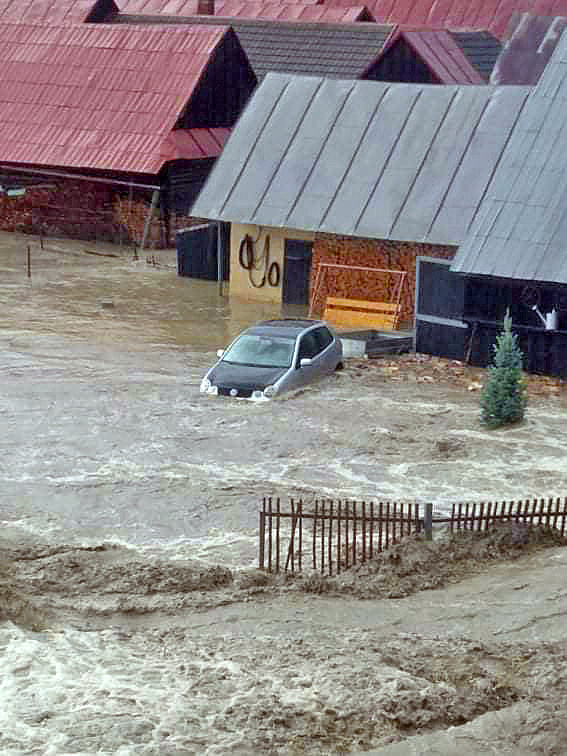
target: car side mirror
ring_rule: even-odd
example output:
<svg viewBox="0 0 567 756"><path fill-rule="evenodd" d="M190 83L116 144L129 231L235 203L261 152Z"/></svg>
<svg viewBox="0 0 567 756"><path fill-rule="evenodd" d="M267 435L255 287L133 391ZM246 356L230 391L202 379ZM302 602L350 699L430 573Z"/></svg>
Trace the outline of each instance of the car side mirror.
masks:
<svg viewBox="0 0 567 756"><path fill-rule="evenodd" d="M312 364L312 359L310 358L302 358L300 361L300 368L306 367Z"/></svg>
<svg viewBox="0 0 567 756"><path fill-rule="evenodd" d="M221 358L223 356L224 352L224 350L222 349L218 349L216 355L217 353L217 357Z"/></svg>

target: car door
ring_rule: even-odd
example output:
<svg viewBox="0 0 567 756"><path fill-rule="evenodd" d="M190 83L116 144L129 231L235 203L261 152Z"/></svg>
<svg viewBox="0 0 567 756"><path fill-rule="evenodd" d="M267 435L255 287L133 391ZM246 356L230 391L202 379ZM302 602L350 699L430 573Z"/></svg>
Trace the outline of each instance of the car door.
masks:
<svg viewBox="0 0 567 756"><path fill-rule="evenodd" d="M296 373L298 385L306 385L312 382L318 378L321 372L321 367L320 363L317 359L317 355L320 350L319 343L313 330L304 333L300 339L296 363ZM306 358L312 361L309 365L301 366L301 361Z"/></svg>
<svg viewBox="0 0 567 756"><path fill-rule="evenodd" d="M320 374L325 374L333 372L336 368L336 354L334 349L328 349L334 340L332 335L328 328L322 326L317 328L312 332L318 345L317 356L313 359L318 363Z"/></svg>

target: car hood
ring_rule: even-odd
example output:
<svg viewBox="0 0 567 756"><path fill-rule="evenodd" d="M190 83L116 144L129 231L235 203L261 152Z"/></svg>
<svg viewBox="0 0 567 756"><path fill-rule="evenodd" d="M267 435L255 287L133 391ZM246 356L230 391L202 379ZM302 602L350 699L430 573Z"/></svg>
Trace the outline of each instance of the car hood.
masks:
<svg viewBox="0 0 567 756"><path fill-rule="evenodd" d="M267 385L272 385L287 372L289 368L264 367L240 365L220 361L210 372L208 377L213 385L256 390L263 390Z"/></svg>

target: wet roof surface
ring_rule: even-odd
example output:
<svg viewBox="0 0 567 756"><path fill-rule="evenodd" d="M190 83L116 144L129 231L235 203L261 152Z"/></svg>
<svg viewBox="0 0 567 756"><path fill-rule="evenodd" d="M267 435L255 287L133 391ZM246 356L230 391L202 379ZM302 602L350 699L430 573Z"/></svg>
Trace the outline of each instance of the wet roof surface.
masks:
<svg viewBox="0 0 567 756"><path fill-rule="evenodd" d="M567 38L564 34L538 84L532 92L514 130L468 235L459 249L452 266L453 270L464 273L541 281L567 282L567 172L565 161L567 150Z"/></svg>
<svg viewBox="0 0 567 756"><path fill-rule="evenodd" d="M273 21L262 19L224 19L234 30L256 76L260 80L270 71L316 75L337 78L357 78L362 76L367 68L377 59L393 27L370 23L317 23L294 21ZM195 16L190 19L177 19L176 23L188 23L206 26L219 23L219 18L208 16ZM167 23L163 18L122 15L113 20L119 25L126 21L138 21Z"/></svg>
<svg viewBox="0 0 567 756"><path fill-rule="evenodd" d="M182 29L98 25L40 26L21 24L0 24L0 161L6 162L131 171L154 174L160 169L172 147L183 152L183 138L187 138L188 157L211 149L211 141L221 140L213 154L217 155L227 135L200 134L168 137L206 68L211 55L228 31L226 27L186 27Z"/></svg>
<svg viewBox="0 0 567 756"><path fill-rule="evenodd" d="M452 86L397 84L269 74L251 99L190 213L198 217L351 236L458 245L464 238L530 90L526 87Z"/></svg>
<svg viewBox="0 0 567 756"><path fill-rule="evenodd" d="M426 29L485 30L492 32L499 38L504 37L510 19L514 11L526 11L540 15L567 15L567 0L490 0L470 0L466 3L461 0L422 0L418 2L411 0L368 0L366 5L378 23L398 24ZM325 0L325 6L348 6L348 0Z"/></svg>
<svg viewBox="0 0 567 756"><path fill-rule="evenodd" d="M216 16L236 18L253 18L312 21L344 21L373 20L364 4L344 6L327 6L303 0L295 2L280 2L269 0L256 2L252 0L215 0L212 15ZM119 0L120 12L126 14L193 16L203 12L203 4L196 0L179 0L175 2L166 0Z"/></svg>

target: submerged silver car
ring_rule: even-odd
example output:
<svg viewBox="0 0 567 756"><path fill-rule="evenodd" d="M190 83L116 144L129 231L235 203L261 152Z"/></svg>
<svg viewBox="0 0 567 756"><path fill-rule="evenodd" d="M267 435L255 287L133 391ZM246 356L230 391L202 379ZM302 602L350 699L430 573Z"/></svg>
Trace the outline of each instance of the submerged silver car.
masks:
<svg viewBox="0 0 567 756"><path fill-rule="evenodd" d="M202 381L199 391L212 395L226 395L239 398L268 399L287 391L298 389L342 367L342 344L335 331L322 321L297 319L267 320L245 330L223 351L217 352L219 359L209 370Z"/></svg>

